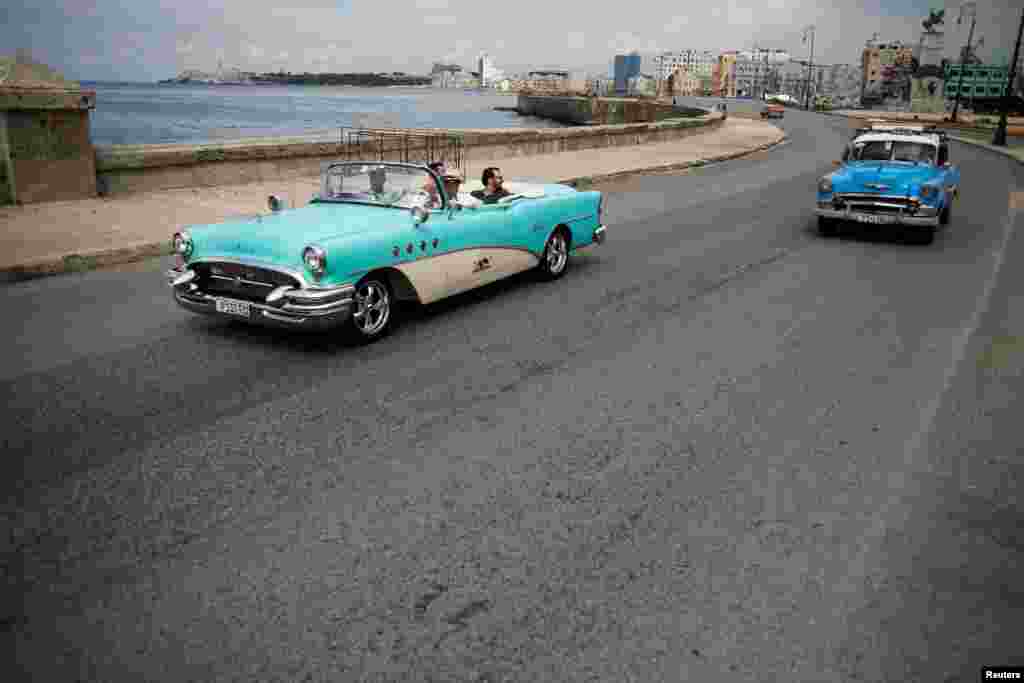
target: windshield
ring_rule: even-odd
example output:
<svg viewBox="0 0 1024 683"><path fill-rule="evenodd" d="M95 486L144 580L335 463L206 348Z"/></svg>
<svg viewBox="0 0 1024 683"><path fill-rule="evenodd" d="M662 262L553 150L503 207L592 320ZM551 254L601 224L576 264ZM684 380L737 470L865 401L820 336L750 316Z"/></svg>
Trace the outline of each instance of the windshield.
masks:
<svg viewBox="0 0 1024 683"><path fill-rule="evenodd" d="M935 156L935 147L929 144L905 141L884 140L855 144L852 159L858 161L899 161L933 163Z"/></svg>
<svg viewBox="0 0 1024 683"><path fill-rule="evenodd" d="M424 169L411 166L357 163L334 164L324 172L320 200L350 202L406 208L418 206L429 209L443 207L442 193L434 177Z"/></svg>

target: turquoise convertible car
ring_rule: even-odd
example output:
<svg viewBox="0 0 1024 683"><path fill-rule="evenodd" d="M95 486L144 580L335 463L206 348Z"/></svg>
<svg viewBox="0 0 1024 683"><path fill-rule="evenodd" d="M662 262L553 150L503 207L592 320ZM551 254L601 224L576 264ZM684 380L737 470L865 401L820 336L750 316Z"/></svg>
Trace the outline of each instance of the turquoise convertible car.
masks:
<svg viewBox="0 0 1024 683"><path fill-rule="evenodd" d="M324 166L320 191L305 207L283 210L274 196L269 201L271 212L251 220L190 227L172 236L179 265L167 274L176 302L189 311L291 329L344 328L362 342L379 339L389 331L396 316L396 302L403 300L427 304L533 268L543 279L559 279L567 270L570 254L604 242L603 197L599 191L582 191L560 184L505 182L510 195L497 203L472 206L470 196L446 197L442 180L428 167L410 163L343 161Z"/></svg>
<svg viewBox="0 0 1024 683"><path fill-rule="evenodd" d="M845 150L838 169L820 179L817 188L816 209L819 231L826 236L834 234L843 221L908 229L922 243L931 243L938 227L949 223L954 202L959 193L960 171L950 160L946 135L930 126L901 126L878 122L867 128L859 129Z"/></svg>

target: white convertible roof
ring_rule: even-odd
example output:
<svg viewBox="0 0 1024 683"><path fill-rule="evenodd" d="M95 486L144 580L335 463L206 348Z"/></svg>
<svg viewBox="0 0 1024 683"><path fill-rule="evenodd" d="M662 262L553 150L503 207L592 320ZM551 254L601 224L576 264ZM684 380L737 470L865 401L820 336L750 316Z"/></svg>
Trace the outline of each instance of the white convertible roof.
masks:
<svg viewBox="0 0 1024 683"><path fill-rule="evenodd" d="M907 142L937 146L941 143L939 136L935 134L923 133L914 134L909 132L904 134L885 132L875 132L863 134L855 138L854 143L862 143L882 141Z"/></svg>

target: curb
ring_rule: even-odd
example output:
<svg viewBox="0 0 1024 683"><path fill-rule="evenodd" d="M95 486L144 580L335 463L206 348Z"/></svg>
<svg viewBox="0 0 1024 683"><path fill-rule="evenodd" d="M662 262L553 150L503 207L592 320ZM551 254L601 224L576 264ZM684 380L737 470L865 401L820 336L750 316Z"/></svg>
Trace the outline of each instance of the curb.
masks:
<svg viewBox="0 0 1024 683"><path fill-rule="evenodd" d="M1024 166L1024 159L1018 157L1009 152L1007 148L979 142L971 139L958 136L948 135L949 139L953 140L962 144L966 144L992 152L1001 155Z"/></svg>
<svg viewBox="0 0 1024 683"><path fill-rule="evenodd" d="M97 268L131 263L172 254L167 239L159 242L137 244L126 247L93 250L79 254L72 254L6 267L0 267L0 284L19 282L55 275L89 271ZM738 152L685 162L632 169L594 176L583 176L555 181L574 187L638 174L679 170L694 167L699 167L743 157L772 148L786 141L788 137L784 133L780 138L772 142Z"/></svg>
<svg viewBox="0 0 1024 683"><path fill-rule="evenodd" d="M783 143L789 138L784 133L780 138L770 143L765 144L739 152L685 162L672 163L626 170L612 173L590 176L577 177L556 181L560 184L570 185L576 188L581 184L585 185L640 174L682 170L695 167L702 167L712 164L740 158L770 149Z"/></svg>
<svg viewBox="0 0 1024 683"><path fill-rule="evenodd" d="M100 249L41 260L0 268L0 284L24 281L48 276L89 271L97 268L131 263L172 254L167 239L159 242L138 244L130 246L111 249Z"/></svg>

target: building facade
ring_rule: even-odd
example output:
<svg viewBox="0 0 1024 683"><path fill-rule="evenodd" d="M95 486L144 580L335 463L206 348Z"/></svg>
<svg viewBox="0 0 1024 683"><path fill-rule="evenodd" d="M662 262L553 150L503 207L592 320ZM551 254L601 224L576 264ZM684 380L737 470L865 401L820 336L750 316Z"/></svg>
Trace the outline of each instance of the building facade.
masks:
<svg viewBox="0 0 1024 683"><path fill-rule="evenodd" d="M682 66L678 66L670 75L666 81L666 94L669 96L686 96L703 95L704 93L702 80L693 73Z"/></svg>
<svg viewBox="0 0 1024 683"><path fill-rule="evenodd" d="M629 80L639 75L641 71L642 59L639 54L635 52L627 55L616 55L614 59L613 71L614 87L615 93L620 94L625 94L629 88Z"/></svg>
<svg viewBox="0 0 1024 683"><path fill-rule="evenodd" d="M627 89L627 94L634 96L647 96L652 97L657 95L658 81L653 75L641 73L629 78Z"/></svg>
<svg viewBox="0 0 1024 683"><path fill-rule="evenodd" d="M877 43L871 42L862 51L861 68L862 72L861 83L862 92L869 92L880 97L892 95L892 91L903 78L908 75L913 66L914 56L914 47L899 42L885 43Z"/></svg>
<svg viewBox="0 0 1024 683"><path fill-rule="evenodd" d="M830 97L835 101L855 101L859 98L861 83L861 68L856 65L837 64L821 70L822 78L818 93Z"/></svg>
<svg viewBox="0 0 1024 683"><path fill-rule="evenodd" d="M736 97L736 73L737 53L734 51L725 51L719 57L717 67L717 75L713 87L713 95L721 97Z"/></svg>
<svg viewBox="0 0 1024 683"><path fill-rule="evenodd" d="M778 89L779 73L782 65L790 62L791 56L786 50L757 48L753 50L744 50L736 52L735 81L736 97L760 97L765 93Z"/></svg>
<svg viewBox="0 0 1024 683"><path fill-rule="evenodd" d="M681 67L699 78L703 76L710 77L712 69L717 60L717 55L709 50L699 50L688 49L672 52L664 52L654 57L653 62L656 76L665 81Z"/></svg>
<svg viewBox="0 0 1024 683"><path fill-rule="evenodd" d="M493 87L494 83L504 78L503 72L495 66L495 63L487 53L482 53L478 59L478 72L481 87Z"/></svg>

